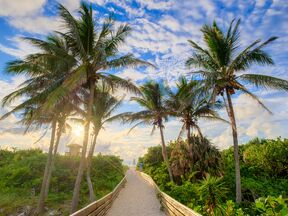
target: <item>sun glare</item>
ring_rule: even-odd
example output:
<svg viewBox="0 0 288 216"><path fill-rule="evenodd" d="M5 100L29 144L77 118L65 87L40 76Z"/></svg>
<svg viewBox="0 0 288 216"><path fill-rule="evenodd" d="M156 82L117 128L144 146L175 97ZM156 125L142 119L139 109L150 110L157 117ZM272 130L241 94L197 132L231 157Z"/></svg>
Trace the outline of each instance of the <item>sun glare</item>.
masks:
<svg viewBox="0 0 288 216"><path fill-rule="evenodd" d="M73 128L73 133L77 136L79 137L80 136L83 134L84 130L83 126L79 125L75 125Z"/></svg>

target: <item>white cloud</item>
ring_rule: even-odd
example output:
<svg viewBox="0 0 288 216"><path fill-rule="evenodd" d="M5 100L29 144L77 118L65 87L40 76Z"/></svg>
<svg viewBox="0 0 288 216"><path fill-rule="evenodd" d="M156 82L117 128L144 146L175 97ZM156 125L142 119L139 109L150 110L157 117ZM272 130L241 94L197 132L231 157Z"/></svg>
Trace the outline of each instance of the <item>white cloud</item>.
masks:
<svg viewBox="0 0 288 216"><path fill-rule="evenodd" d="M48 16L44 15L44 7L48 0L30 0L14 1L0 0L0 16L6 16L6 19L10 25L23 32L42 34L47 34L52 32L61 30L61 23L59 17L55 16ZM64 5L70 12L73 12L80 7L80 0L60 0L57 2Z"/></svg>
<svg viewBox="0 0 288 216"><path fill-rule="evenodd" d="M173 17L169 15L166 15L162 17L159 23L163 26L165 26L167 28L172 30L173 31L179 31L181 28L181 26L178 20Z"/></svg>
<svg viewBox="0 0 288 216"><path fill-rule="evenodd" d="M78 9L80 5L80 0L58 0L58 4L59 3L63 5L71 12L72 12Z"/></svg>
<svg viewBox="0 0 288 216"><path fill-rule="evenodd" d="M54 31L60 31L61 29L61 22L59 18L57 17L48 17L40 15L38 16L29 16L18 18L20 17L14 17L9 19L9 23L14 27L24 32L35 33L42 34L46 34L50 33Z"/></svg>
<svg viewBox="0 0 288 216"><path fill-rule="evenodd" d="M47 150L49 142L49 132L39 143L35 143L41 136L45 131L38 131L27 133L25 136L23 133L25 129L18 123L19 119L14 115L11 115L5 119L1 121L0 128L0 149L6 148L10 149L11 147L15 147L21 149L36 148L40 148L44 150ZM2 101L2 98L13 91L25 80L25 76L17 76L19 77L14 77L9 81L4 80L0 80L0 85L2 89L0 93L0 98ZM0 110L1 117L10 107ZM13 102L13 104L18 104L19 100Z"/></svg>
<svg viewBox="0 0 288 216"><path fill-rule="evenodd" d="M171 8L174 4L174 2L170 0L165 1L163 0L137 0L138 3L143 6L146 7L151 10L166 10Z"/></svg>
<svg viewBox="0 0 288 216"><path fill-rule="evenodd" d="M106 2L106 0L90 0L90 2L95 3L101 6L103 6Z"/></svg>
<svg viewBox="0 0 288 216"><path fill-rule="evenodd" d="M125 69L124 71L117 74L117 76L119 76L126 79L131 79L133 81L137 81L142 80L146 78L148 78L147 75L142 72L140 72L134 69Z"/></svg>
<svg viewBox="0 0 288 216"><path fill-rule="evenodd" d="M19 1L15 0L0 0L0 16L11 16L15 17L16 16L23 16L28 15L34 13L39 13L42 9L46 2L46 0L23 0Z"/></svg>
<svg viewBox="0 0 288 216"><path fill-rule="evenodd" d="M10 44L13 44L13 47L0 44L0 51L1 51L11 56L13 56L17 58L22 58L26 56L28 54L34 53L38 51L38 49L37 49L30 44L25 41L21 39L21 36L16 36L14 37L9 39L8 41L12 43Z"/></svg>

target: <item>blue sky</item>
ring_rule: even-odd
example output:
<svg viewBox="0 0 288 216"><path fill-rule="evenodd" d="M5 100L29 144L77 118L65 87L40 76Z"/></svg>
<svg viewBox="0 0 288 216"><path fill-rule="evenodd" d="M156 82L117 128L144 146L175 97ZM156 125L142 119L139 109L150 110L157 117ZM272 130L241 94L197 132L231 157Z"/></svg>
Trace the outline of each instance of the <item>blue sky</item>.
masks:
<svg viewBox="0 0 288 216"><path fill-rule="evenodd" d="M130 78L139 84L147 79L162 79L172 85L179 76L190 72L184 67L183 63L192 52L186 40L191 39L202 44L200 29L203 24L212 23L214 19L223 28L227 28L232 18L241 19L241 45L244 46L259 38L264 40L272 36L280 36L278 40L267 48L274 58L276 65L272 67L252 67L249 72L266 74L288 79L287 63L288 51L288 2L284 0L205 0L198 1L188 0L173 1L169 0L135 0L131 1L117 0L92 0L91 3L99 23L110 13L114 13L117 23L127 22L132 26L133 32L127 39L127 44L120 49L124 53L130 52L155 64L158 69L129 69L115 72L120 76ZM57 16L56 1L52 0L24 0L18 1L0 0L0 85L2 89L0 93L0 98L14 90L26 77L12 77L4 74L4 68L7 61L19 58L36 51L31 45L19 40L20 36L29 36L43 38L50 32L54 30L61 30L61 22ZM251 89L254 93L258 94L272 111L275 115L270 115L260 108L255 102L243 95L237 95L233 98L235 106L239 131L240 141L243 142L256 136L273 138L278 136L287 137L288 125L288 106L287 93ZM146 152L147 147L159 144L159 138L157 133L150 137L150 128L140 128L128 135L129 126L115 124L106 126L106 130L101 132L97 151L118 154L128 162ZM4 148L14 146L20 148L40 147L46 150L50 133L39 143L33 144L41 134L41 131L36 132L20 137L21 128L16 123L18 117L13 116L0 123L0 147ZM226 148L232 144L229 127L225 124L214 122L200 122L204 132L218 148ZM179 122L173 119L167 123L165 130L166 140L168 141L178 136ZM80 3L78 0L60 0L61 3L75 13ZM63 139L60 151L65 151L65 143L72 140L80 143L81 137L69 134ZM128 101L130 95L127 95L127 100L121 110L135 110L140 108ZM225 112L221 110L221 115L225 118ZM1 113L6 111L1 109Z"/></svg>

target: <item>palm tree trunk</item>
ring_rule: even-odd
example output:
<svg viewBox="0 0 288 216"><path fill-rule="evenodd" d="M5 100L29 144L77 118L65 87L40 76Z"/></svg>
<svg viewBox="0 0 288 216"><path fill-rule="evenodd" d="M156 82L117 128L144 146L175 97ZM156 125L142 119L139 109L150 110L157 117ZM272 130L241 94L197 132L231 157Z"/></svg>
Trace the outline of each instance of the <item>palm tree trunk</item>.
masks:
<svg viewBox="0 0 288 216"><path fill-rule="evenodd" d="M203 141L204 139L202 132L200 128L196 123L194 126L196 129L201 140Z"/></svg>
<svg viewBox="0 0 288 216"><path fill-rule="evenodd" d="M96 198L95 195L92 182L91 179L91 169L92 159L96 144L97 137L99 132L99 129L95 129L94 132L95 133L94 136L93 142L90 148L87 160L87 166L86 177L89 190L89 197L91 202L95 201Z"/></svg>
<svg viewBox="0 0 288 216"><path fill-rule="evenodd" d="M71 208L71 211L69 212L74 213L77 209L79 200L79 196L81 183L82 180L85 167L86 157L87 148L89 135L89 131L91 118L92 112L92 108L94 100L95 82L96 81L91 81L90 84L90 93L87 105L87 111L86 122L84 130L84 134L82 150L81 158L75 183L73 193Z"/></svg>
<svg viewBox="0 0 288 216"><path fill-rule="evenodd" d="M191 130L190 125L188 126L186 126L187 132L187 140L189 146L191 143Z"/></svg>
<svg viewBox="0 0 288 216"><path fill-rule="evenodd" d="M47 162L46 162L44 174L41 187L40 195L37 206L37 212L38 214L42 214L44 210L45 200L45 191L47 180L48 180L49 170L51 168L51 164L53 155L53 148L55 137L56 129L56 125L57 121L55 120L53 120L52 125L52 129L50 143L48 154Z"/></svg>
<svg viewBox="0 0 288 216"><path fill-rule="evenodd" d="M170 181L174 182L173 181L173 177L171 169L168 158L167 153L167 149L165 143L163 131L163 127L161 123L159 126L158 124L158 126L160 130L161 139L162 147L162 154L164 161L165 162L169 173Z"/></svg>
<svg viewBox="0 0 288 216"><path fill-rule="evenodd" d="M50 169L49 170L48 178L46 183L45 192L45 199L47 198L49 191L50 183L52 174L54 167L55 159L57 152L61 136L64 123L63 125L63 123L59 123L56 137L56 141L54 147L53 155Z"/></svg>
<svg viewBox="0 0 288 216"><path fill-rule="evenodd" d="M232 132L234 148L234 159L235 167L236 185L236 201L238 204L241 203L241 180L240 169L239 152L238 139L236 121L233 106L232 102L231 97L227 89L226 88L226 93L228 102L228 106L229 110L228 114L231 122L232 128Z"/></svg>

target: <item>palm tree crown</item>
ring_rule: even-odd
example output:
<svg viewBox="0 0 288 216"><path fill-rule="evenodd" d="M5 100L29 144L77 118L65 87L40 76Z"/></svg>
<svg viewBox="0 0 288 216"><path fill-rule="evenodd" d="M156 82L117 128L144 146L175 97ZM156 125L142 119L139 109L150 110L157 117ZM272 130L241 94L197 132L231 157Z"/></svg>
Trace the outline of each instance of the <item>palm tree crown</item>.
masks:
<svg viewBox="0 0 288 216"><path fill-rule="evenodd" d="M195 129L198 133L199 136L203 138L203 136L200 128L198 122L199 119L217 120L226 121L219 117L219 116L215 109L217 108L221 108L221 104L218 100L217 103L211 103L209 94L205 90L202 85L202 83L196 80L188 80L184 77L181 77L179 81L176 84L176 92L172 91L172 89L168 89L169 98L166 102L166 105L172 116L180 118L183 123L179 136L180 137L184 130L187 130L187 135L188 143L190 143L191 130Z"/></svg>
<svg viewBox="0 0 288 216"><path fill-rule="evenodd" d="M262 49L266 46L277 39L277 37L272 37L261 43L261 40L256 40L241 51L239 51L240 47L240 34L238 28L240 23L239 19L234 26L234 19L230 25L226 34L219 28L215 21L212 26L204 25L201 30L203 34L203 38L206 48L203 48L193 41L188 40L194 51L194 55L186 61L186 65L189 67L193 66L201 69L194 73L200 73L205 79L206 83L213 91L213 95L223 95L226 89L230 94L234 94L236 90L238 90L250 96L258 101L263 106L264 106L256 96L245 87L247 83L255 85L257 87L272 88L277 89L288 90L288 81L266 75L256 74L242 74L254 64L263 65L273 65L274 62L269 54Z"/></svg>

